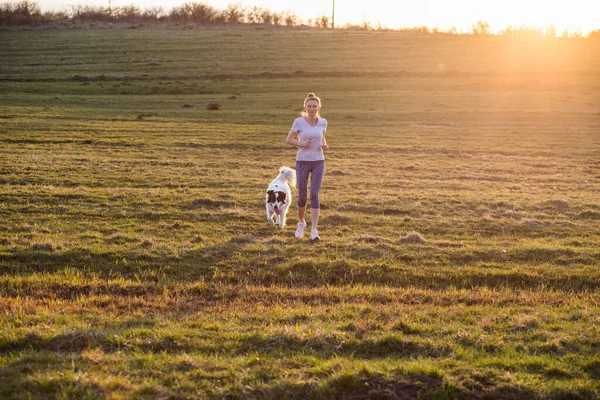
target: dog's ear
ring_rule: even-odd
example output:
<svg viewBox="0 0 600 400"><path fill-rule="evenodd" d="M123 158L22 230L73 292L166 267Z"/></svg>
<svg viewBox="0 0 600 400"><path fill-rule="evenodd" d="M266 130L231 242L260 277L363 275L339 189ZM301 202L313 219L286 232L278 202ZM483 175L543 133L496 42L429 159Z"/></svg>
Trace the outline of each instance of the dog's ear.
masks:
<svg viewBox="0 0 600 400"><path fill-rule="evenodd" d="M267 203L274 203L276 200L275 192L273 190L269 190L268 192L267 190L268 199Z"/></svg>
<svg viewBox="0 0 600 400"><path fill-rule="evenodd" d="M278 201L282 203L286 203L285 202L287 195L285 192L278 192Z"/></svg>

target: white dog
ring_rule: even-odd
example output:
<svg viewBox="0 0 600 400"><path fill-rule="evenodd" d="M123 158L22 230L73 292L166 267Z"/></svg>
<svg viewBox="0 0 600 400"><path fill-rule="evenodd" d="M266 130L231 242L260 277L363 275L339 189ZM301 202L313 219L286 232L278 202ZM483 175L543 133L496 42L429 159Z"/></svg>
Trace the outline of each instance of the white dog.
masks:
<svg viewBox="0 0 600 400"><path fill-rule="evenodd" d="M267 220L272 227L277 223L282 230L285 225L287 212L292 200L292 195L290 186L296 188L296 172L294 169L287 167L281 167L279 175L268 185L266 196L266 212ZM276 215L276 221L273 220L273 215Z"/></svg>

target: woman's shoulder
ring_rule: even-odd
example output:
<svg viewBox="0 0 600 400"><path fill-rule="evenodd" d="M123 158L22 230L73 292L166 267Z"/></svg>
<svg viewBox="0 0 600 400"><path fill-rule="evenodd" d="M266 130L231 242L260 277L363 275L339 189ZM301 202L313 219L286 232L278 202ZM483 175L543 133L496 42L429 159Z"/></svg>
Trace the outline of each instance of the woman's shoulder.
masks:
<svg viewBox="0 0 600 400"><path fill-rule="evenodd" d="M327 120L325 118L319 117L318 122L319 125L327 125Z"/></svg>

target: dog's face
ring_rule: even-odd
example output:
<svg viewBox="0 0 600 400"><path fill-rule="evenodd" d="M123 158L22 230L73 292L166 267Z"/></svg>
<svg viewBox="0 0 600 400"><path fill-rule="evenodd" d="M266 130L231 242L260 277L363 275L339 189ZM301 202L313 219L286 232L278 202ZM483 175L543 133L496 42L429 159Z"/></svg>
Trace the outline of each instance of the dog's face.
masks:
<svg viewBox="0 0 600 400"><path fill-rule="evenodd" d="M279 214L281 209L286 206L286 201L287 193L280 191L268 190L267 193L267 203L272 206L276 214Z"/></svg>

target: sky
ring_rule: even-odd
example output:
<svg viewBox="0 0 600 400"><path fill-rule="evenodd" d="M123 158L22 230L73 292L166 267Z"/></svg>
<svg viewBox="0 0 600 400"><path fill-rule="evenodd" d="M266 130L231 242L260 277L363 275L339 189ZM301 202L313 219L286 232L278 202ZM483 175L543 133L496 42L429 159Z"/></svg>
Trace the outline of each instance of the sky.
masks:
<svg viewBox="0 0 600 400"><path fill-rule="evenodd" d="M360 24L364 21L370 21L374 27L379 23L390 28L422 26L436 27L444 31L452 27L467 31L480 20L488 22L492 31L496 32L510 26L519 27L524 25L532 27L543 27L554 25L558 34L565 30L586 33L600 28L600 0L428 0L335 0L335 25ZM275 11L293 11L304 20L322 15L331 15L333 0L169 0L111 0L113 6L134 5L144 8L162 6L166 11L185 2L195 2L208 4L222 10L232 3L247 7L257 6ZM77 4L108 5L108 0L36 0L43 11L64 11Z"/></svg>

